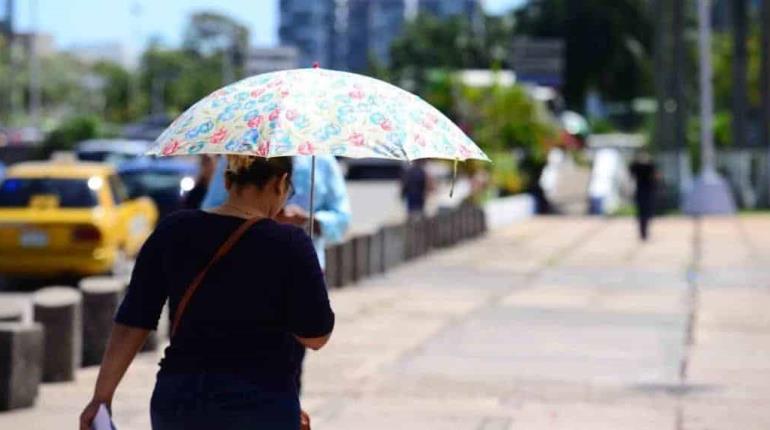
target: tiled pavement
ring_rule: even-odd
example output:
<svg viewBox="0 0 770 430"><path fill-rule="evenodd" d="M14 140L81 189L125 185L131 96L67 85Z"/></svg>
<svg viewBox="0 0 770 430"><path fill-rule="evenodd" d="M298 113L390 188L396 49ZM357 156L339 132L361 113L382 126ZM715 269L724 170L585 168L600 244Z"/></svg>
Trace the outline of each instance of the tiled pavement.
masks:
<svg viewBox="0 0 770 430"><path fill-rule="evenodd" d="M541 218L490 233L487 237L430 256L378 278L331 293L338 323L330 346L308 357L303 403L313 416L315 429L459 429L482 430L527 429L686 429L770 429L770 216L752 216L694 222L683 217L656 220L651 243L638 243L632 219ZM89 396L97 369L81 370L76 383L43 385L37 407L0 415L0 429L73 429L79 410ZM148 405L158 354L141 355L130 370L113 404L120 430L149 429Z"/></svg>

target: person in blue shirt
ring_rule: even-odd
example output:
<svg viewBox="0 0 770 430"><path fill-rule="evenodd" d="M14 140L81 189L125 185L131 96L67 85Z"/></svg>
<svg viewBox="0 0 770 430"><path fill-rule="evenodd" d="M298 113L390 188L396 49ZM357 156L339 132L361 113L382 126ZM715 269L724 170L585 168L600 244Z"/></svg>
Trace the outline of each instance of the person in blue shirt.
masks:
<svg viewBox="0 0 770 430"><path fill-rule="evenodd" d="M321 267L325 269L325 244L340 242L344 237L349 226L351 215L350 205L345 181L338 163L334 156L318 155L316 159L314 208L315 218L314 244ZM293 157L293 167L292 182L295 187L295 194L289 201L280 218L283 222L302 227L307 225L310 207L310 190L312 159L309 155ZM221 157L217 164L217 168L201 206L205 210L221 205L227 197L224 181L224 173L227 165L225 157Z"/></svg>

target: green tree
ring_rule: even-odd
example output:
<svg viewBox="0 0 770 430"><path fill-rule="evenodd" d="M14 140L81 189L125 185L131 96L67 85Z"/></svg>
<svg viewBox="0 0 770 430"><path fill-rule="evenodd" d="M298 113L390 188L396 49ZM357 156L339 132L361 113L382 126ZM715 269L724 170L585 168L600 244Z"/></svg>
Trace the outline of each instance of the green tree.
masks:
<svg viewBox="0 0 770 430"><path fill-rule="evenodd" d="M529 153L544 155L547 142L555 136L554 126L548 121L543 108L520 86L505 87L501 86L494 86L490 88L478 88L462 87L464 121L470 125L469 130L475 142L485 149L492 151L507 151L515 149L522 149Z"/></svg>
<svg viewBox="0 0 770 430"><path fill-rule="evenodd" d="M562 38L566 45L566 67L564 79L564 93L568 105L577 109L582 108L588 88L596 88L609 100L628 101L636 97L649 95L651 91L651 19L647 2L643 0L532 0L514 13L516 25L515 30L516 34L538 37Z"/></svg>
<svg viewBox="0 0 770 430"><path fill-rule="evenodd" d="M246 58L248 54L249 42L249 31L247 27L227 16L212 12L201 12L192 15L185 31L183 46L184 50L194 54L196 58L207 58L218 57L223 71L223 78L230 81L242 76Z"/></svg>
<svg viewBox="0 0 770 430"><path fill-rule="evenodd" d="M43 143L44 150L48 153L58 150L72 150L77 142L89 139L102 136L104 132L103 123L97 116L91 115L79 115L70 118L64 121L56 128L49 133Z"/></svg>
<svg viewBox="0 0 770 430"><path fill-rule="evenodd" d="M104 112L103 114L106 120L113 122L127 122L135 117L135 109L132 109L130 97L131 97L131 81L133 78L130 72L125 69L121 65L106 61L97 63L93 67L93 72L102 79L103 84Z"/></svg>
<svg viewBox="0 0 770 430"><path fill-rule="evenodd" d="M733 78L732 64L734 52L732 36L727 33L714 35L713 44L715 106L716 110L731 109ZM760 31L757 26L751 29L747 43L748 59L748 83L747 87L749 104L755 107L759 106L761 101L760 85L761 49Z"/></svg>
<svg viewBox="0 0 770 430"><path fill-rule="evenodd" d="M503 17L486 17L483 31L476 29L466 17L455 17L443 20L427 14L422 14L406 24L401 36L394 40L390 52L391 60L390 64L391 78L411 90L421 93L428 82L430 71L436 69L490 68L504 64L510 44L511 21Z"/></svg>

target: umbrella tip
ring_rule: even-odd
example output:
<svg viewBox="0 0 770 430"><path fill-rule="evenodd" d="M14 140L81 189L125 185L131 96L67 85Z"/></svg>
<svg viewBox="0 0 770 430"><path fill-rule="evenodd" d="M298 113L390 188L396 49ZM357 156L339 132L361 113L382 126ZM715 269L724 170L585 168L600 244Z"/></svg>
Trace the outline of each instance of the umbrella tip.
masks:
<svg viewBox="0 0 770 430"><path fill-rule="evenodd" d="M320 67L320 63L317 61L313 63L313 68L315 69L319 69Z"/></svg>

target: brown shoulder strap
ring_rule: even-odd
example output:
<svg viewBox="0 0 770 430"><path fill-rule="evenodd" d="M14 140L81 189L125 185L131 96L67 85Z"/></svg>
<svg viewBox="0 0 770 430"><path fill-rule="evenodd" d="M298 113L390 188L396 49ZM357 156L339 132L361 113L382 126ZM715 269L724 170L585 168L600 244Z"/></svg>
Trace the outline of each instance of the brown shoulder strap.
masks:
<svg viewBox="0 0 770 430"><path fill-rule="evenodd" d="M225 256L238 241L246 231L258 221L264 218L252 218L243 222L228 238L219 248L211 259L199 274L195 277L186 290L179 303L176 310L171 330L171 337L173 337L179 326L182 316L188 305L191 298L202 282L208 272L221 258Z"/></svg>

